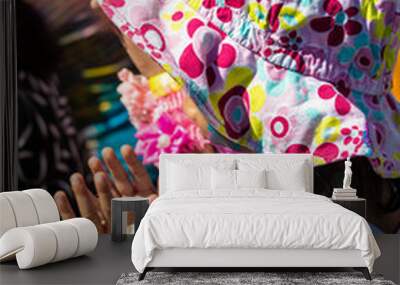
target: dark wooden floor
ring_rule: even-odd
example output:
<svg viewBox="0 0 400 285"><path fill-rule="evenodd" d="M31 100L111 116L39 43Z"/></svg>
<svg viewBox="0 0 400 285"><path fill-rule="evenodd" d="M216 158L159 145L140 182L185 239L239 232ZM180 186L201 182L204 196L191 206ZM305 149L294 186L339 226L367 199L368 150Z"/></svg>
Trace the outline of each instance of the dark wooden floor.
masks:
<svg viewBox="0 0 400 285"><path fill-rule="evenodd" d="M19 270L15 262L9 262L0 265L0 285L43 284L115 284L122 273L134 272L135 270L131 262L131 239L118 243L111 242L111 237L108 235L101 235L96 250L87 256L80 257L44 266L29 270ZM383 235L376 237L382 252L382 257L376 261L374 273L383 274L385 278L400 284L400 274L399 270L400 266L400 235ZM264 269L263 267L262 271L304 271L313 272L324 271L328 272L343 271L351 271L351 268L272 268ZM223 268L222 270L233 270L235 269ZM258 268L249 270L260 271ZM179 269L182 270L194 270L192 269ZM201 270L208 270L203 268Z"/></svg>

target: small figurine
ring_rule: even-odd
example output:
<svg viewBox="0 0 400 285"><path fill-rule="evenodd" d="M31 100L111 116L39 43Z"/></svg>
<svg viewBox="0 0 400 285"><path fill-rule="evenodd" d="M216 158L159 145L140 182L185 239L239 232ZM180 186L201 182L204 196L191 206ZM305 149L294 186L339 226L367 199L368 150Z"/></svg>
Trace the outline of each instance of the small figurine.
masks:
<svg viewBox="0 0 400 285"><path fill-rule="evenodd" d="M351 185L352 175L352 169L351 171L352 162L350 161L350 157L347 157L346 161L345 162L344 181L343 179L343 189L352 189L350 185Z"/></svg>

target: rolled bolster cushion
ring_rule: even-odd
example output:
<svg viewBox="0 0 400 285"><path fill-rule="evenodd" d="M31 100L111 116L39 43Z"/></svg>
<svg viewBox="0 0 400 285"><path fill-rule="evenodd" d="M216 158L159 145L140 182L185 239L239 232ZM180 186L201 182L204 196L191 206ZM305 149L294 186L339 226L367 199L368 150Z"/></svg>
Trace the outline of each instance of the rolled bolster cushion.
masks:
<svg viewBox="0 0 400 285"><path fill-rule="evenodd" d="M29 195L32 200L34 205L36 209L36 212L38 216L39 224L49 223L59 221L60 219L59 213L55 202L52 196L46 191L42 189L29 189L22 192Z"/></svg>
<svg viewBox="0 0 400 285"><path fill-rule="evenodd" d="M46 264L46 263L55 262L85 254L93 250L97 246L98 235L96 227L90 220L83 218L76 218L74 219L26 227L20 227L11 229L4 234L0 239L0 261L8 260L15 256L20 269L27 269Z"/></svg>
<svg viewBox="0 0 400 285"><path fill-rule="evenodd" d="M66 223L70 223L76 230L78 234L78 247L76 252L74 256L79 256L91 251L94 250L97 245L98 239L98 234L97 229L94 223L87 219L83 218L75 218L73 219L65 220Z"/></svg>
<svg viewBox="0 0 400 285"><path fill-rule="evenodd" d="M8 199L0 195L0 237L6 232L10 229L14 228L17 226L13 210Z"/></svg>
<svg viewBox="0 0 400 285"><path fill-rule="evenodd" d="M26 269L39 266L51 262L55 255L57 246L56 238L53 232L49 229L40 225L14 228L5 233L0 240L0 260L8 260L12 259L13 255L16 255L17 262L20 269Z"/></svg>
<svg viewBox="0 0 400 285"><path fill-rule="evenodd" d="M56 237L57 246L55 255L52 262L55 262L73 257L76 253L78 249L78 243L79 239L78 237L78 233L74 227L70 223L62 222L56 222L52 223L44 224L42 225L52 230Z"/></svg>
<svg viewBox="0 0 400 285"><path fill-rule="evenodd" d="M11 192L1 192L0 196L5 197L9 202L14 214L17 227L22 227L36 225L39 223L38 216L33 202L29 195L23 192L19 191L13 191Z"/></svg>

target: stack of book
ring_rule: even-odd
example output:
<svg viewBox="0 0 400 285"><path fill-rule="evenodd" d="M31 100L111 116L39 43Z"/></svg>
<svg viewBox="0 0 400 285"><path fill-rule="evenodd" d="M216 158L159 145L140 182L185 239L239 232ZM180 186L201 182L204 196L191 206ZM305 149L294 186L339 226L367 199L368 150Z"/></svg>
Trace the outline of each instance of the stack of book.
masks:
<svg viewBox="0 0 400 285"><path fill-rule="evenodd" d="M358 198L356 194L356 189L350 189L334 188L332 199L344 200L345 199L351 200L352 199L356 199Z"/></svg>

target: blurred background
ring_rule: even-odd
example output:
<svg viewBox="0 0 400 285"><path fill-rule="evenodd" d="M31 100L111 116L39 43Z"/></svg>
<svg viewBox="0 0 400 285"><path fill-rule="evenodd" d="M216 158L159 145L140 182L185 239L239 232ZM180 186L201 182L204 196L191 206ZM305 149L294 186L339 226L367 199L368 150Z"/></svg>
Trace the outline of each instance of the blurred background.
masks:
<svg viewBox="0 0 400 285"><path fill-rule="evenodd" d="M20 112L19 129L19 159L19 187L24 188L36 186L46 188L53 193L60 189L68 190L68 178L74 172L79 171L87 174L86 161L91 154L97 154L103 147L108 146L117 149L123 144L135 144L135 128L129 123L128 113L120 101L120 96L116 90L119 83L117 72L126 66L137 74L137 69L133 65L111 28L100 14L93 11L88 0L52 1L48 0L17 1L18 35L19 105ZM147 167L154 178L157 174L155 168ZM33 138L40 135L43 139ZM50 163L44 165L44 160Z"/></svg>

